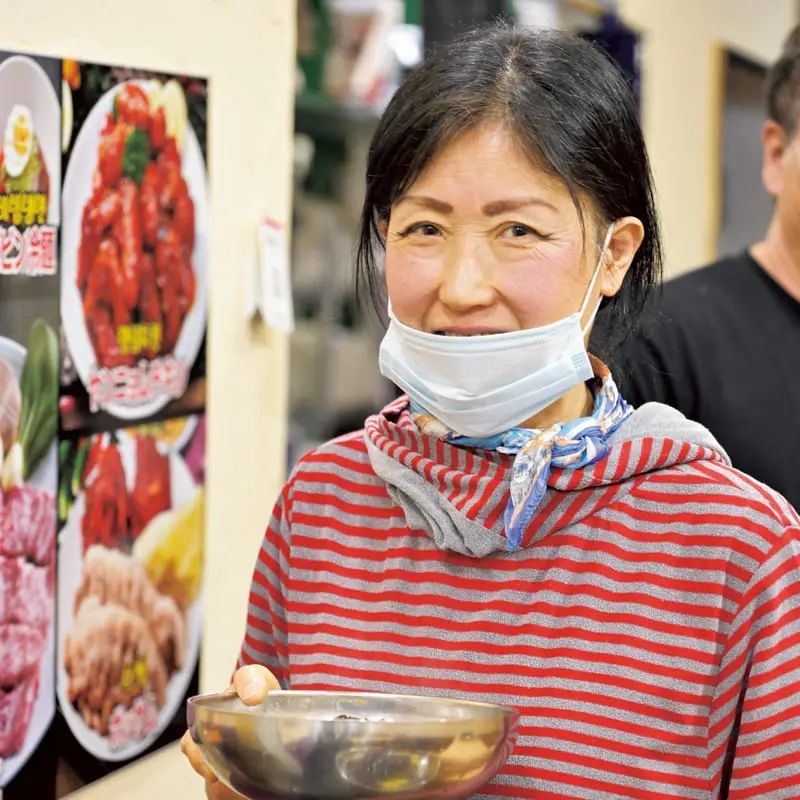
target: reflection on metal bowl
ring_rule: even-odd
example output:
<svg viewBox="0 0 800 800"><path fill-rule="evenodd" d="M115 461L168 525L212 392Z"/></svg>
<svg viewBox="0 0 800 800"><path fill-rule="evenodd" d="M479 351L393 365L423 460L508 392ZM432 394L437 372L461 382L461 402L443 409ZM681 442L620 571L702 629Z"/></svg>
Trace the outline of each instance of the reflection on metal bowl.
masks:
<svg viewBox="0 0 800 800"><path fill-rule="evenodd" d="M363 693L280 691L271 693L262 705L247 707L233 694L203 695L188 700L188 722L190 731L212 770L222 781L251 800L362 800L385 797L401 800L455 800L473 795L501 769L512 748L518 714L515 710L495 705L441 698Z"/></svg>
<svg viewBox="0 0 800 800"><path fill-rule="evenodd" d="M434 753L421 753L408 749L395 749L382 745L364 747L355 747L339 752L336 758L336 767L339 775L350 784L363 788L371 795L381 795L394 793L418 791L431 783L439 772L440 762L439 757Z"/></svg>

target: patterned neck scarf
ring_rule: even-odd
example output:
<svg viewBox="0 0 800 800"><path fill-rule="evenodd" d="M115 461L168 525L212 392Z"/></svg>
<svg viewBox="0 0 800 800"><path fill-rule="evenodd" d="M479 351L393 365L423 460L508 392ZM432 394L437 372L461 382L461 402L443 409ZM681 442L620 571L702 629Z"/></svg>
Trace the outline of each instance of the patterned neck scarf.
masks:
<svg viewBox="0 0 800 800"><path fill-rule="evenodd" d="M509 550L516 550L520 545L525 531L541 503L547 488L551 467L578 469L602 460L608 453L607 438L626 420L633 410L620 394L608 368L599 360L590 356L595 373L593 384L595 400L593 413L589 416L554 425L546 429L513 428L503 433L484 438L469 438L453 431L412 402L411 411L412 419L421 432L454 445L495 451L515 456L511 470L510 498L504 514L505 527Z"/></svg>

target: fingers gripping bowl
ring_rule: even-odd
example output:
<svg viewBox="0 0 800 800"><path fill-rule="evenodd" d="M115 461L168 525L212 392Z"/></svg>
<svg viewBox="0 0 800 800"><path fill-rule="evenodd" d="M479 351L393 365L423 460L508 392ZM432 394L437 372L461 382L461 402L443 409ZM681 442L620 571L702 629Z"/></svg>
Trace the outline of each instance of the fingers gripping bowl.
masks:
<svg viewBox="0 0 800 800"><path fill-rule="evenodd" d="M414 800L467 798L494 776L511 752L518 714L513 709L482 703L427 697L364 693L272 691L261 705L247 706L234 694L202 695L188 700L188 726L208 765L225 784L251 800L278 800L284 798L328 798L332 800L359 800L380 797Z"/></svg>

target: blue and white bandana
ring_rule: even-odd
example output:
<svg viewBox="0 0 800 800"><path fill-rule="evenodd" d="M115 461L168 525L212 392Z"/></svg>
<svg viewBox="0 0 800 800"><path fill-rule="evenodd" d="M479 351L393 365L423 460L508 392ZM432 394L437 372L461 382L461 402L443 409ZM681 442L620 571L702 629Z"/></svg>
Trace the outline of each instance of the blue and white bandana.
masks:
<svg viewBox="0 0 800 800"><path fill-rule="evenodd" d="M622 397L608 368L599 360L590 356L595 373L594 385L595 403L591 416L580 418L543 429L513 428L503 433L484 438L465 437L449 429L413 402L410 415L421 432L458 446L490 450L515 456L511 469L510 498L504 514L505 530L509 550L519 549L525 531L543 500L552 467L578 469L602 460L608 453L607 439L632 413L633 409Z"/></svg>

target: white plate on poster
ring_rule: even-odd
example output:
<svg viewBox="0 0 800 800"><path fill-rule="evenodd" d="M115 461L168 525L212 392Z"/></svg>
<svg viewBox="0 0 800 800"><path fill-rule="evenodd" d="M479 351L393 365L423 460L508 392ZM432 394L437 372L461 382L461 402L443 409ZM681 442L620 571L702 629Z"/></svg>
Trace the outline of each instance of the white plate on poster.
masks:
<svg viewBox="0 0 800 800"><path fill-rule="evenodd" d="M185 417L185 422L182 430L170 447L172 451L179 452L184 449L191 440L199 423L199 415L196 414Z"/></svg>
<svg viewBox="0 0 800 800"><path fill-rule="evenodd" d="M199 420L199 414L187 415L189 416L171 418L170 420L161 420L153 424L158 425L180 422L181 426L180 431L171 442L161 438L159 440L159 445L163 453L168 451L179 453L191 440L197 427Z"/></svg>
<svg viewBox="0 0 800 800"><path fill-rule="evenodd" d="M34 132L39 141L49 178L48 211L47 222L52 225L59 224L61 172L61 109L58 97L49 78L40 64L26 56L12 56L0 64L0 125L3 131L13 105L22 104L31 110Z"/></svg>
<svg viewBox="0 0 800 800"><path fill-rule="evenodd" d="M66 523L59 534L59 576L57 612L58 620L56 690L60 709L76 739L92 755L105 761L122 761L136 756L151 746L171 720L182 703L198 659L202 626L202 595L187 610L186 621L187 647L183 669L172 674L167 685L164 704L159 713L156 728L145 737L116 749L112 748L108 739L86 724L78 711L69 701L67 693L67 675L64 666L65 643L73 624L74 597L81 583L83 554L81 524L85 506L85 495L81 493L72 508ZM187 503L197 488L185 463L179 455L170 452L169 456L173 509ZM120 452L128 484L132 479L132 466L135 462L135 444L133 438L118 430Z"/></svg>
<svg viewBox="0 0 800 800"><path fill-rule="evenodd" d="M47 730L55 712L55 695L53 690L55 682L54 658L55 640L55 598L53 598L50 623L39 672L39 688L23 744L19 751L9 758L0 760L2 767L0 771L0 787L7 785L31 756ZM28 482L31 486L52 492L54 504L57 487L57 449L55 439L52 446ZM14 340L0 336L0 356L10 364L19 380L26 355L26 348Z"/></svg>
<svg viewBox="0 0 800 800"><path fill-rule="evenodd" d="M63 191L63 215L61 231L61 309L63 330L78 374L85 387L97 365L95 353L86 326L80 293L76 284L78 252L81 238L81 221L84 207L90 198L100 136L107 114L111 112L114 97L126 83L120 83L102 96L89 113L76 139L66 172ZM206 171L201 149L191 125L187 123L182 155L182 172L195 208L195 243L192 259L196 280L195 302L184 320L173 354L177 361L192 367L202 343L206 325L209 248L208 238L209 218ZM156 413L173 398L162 396L136 407L117 403L109 404L104 410L123 420L141 419ZM148 81L130 81L144 87Z"/></svg>

